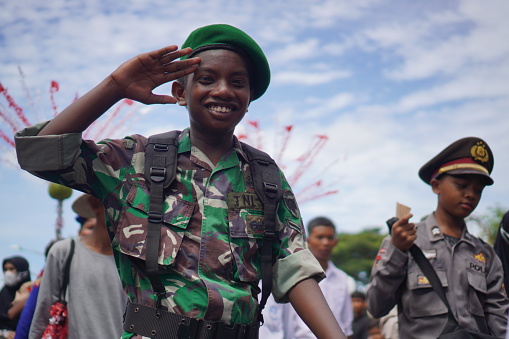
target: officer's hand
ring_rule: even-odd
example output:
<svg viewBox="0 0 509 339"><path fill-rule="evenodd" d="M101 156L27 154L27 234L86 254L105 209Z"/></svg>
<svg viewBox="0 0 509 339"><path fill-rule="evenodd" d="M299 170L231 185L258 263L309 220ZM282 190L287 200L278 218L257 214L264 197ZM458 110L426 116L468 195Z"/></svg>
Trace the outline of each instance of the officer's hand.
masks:
<svg viewBox="0 0 509 339"><path fill-rule="evenodd" d="M391 241L394 246L403 251L408 250L413 244L416 238L416 231L415 224L407 222L413 215L409 213L396 222L392 227L391 236Z"/></svg>
<svg viewBox="0 0 509 339"><path fill-rule="evenodd" d="M189 74L195 71L201 58L192 58L184 60L179 60L180 56L188 55L192 51L189 47L178 51L178 46L169 46L150 52L141 54L127 61L117 68L110 76L112 82L118 89L116 90L121 98L126 98L138 101L145 104L153 104L157 103L161 104L176 103L176 99L168 95L157 95L152 92L156 87Z"/></svg>

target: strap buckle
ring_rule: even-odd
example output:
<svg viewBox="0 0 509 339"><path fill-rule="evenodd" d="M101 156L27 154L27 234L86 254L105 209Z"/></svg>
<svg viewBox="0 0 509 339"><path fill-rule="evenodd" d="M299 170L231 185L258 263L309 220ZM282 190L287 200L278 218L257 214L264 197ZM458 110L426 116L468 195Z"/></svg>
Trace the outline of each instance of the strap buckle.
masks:
<svg viewBox="0 0 509 339"><path fill-rule="evenodd" d="M265 192L274 193L274 194L278 192L278 185L276 184L271 183L267 182L264 182L264 188Z"/></svg>
<svg viewBox="0 0 509 339"><path fill-rule="evenodd" d="M157 182L162 182L164 179L166 175L166 168L162 167L155 167L155 166L150 168L150 177L152 181Z"/></svg>
<svg viewBox="0 0 509 339"><path fill-rule="evenodd" d="M168 151L169 147L167 144L156 144L158 143L154 144L154 150L158 152L163 152Z"/></svg>
<svg viewBox="0 0 509 339"><path fill-rule="evenodd" d="M159 212L151 211L149 211L148 216L148 221L152 223L161 223L163 220L163 214Z"/></svg>
<svg viewBox="0 0 509 339"><path fill-rule="evenodd" d="M264 239L270 239L270 240L274 239L276 234L274 230L265 229L264 232Z"/></svg>

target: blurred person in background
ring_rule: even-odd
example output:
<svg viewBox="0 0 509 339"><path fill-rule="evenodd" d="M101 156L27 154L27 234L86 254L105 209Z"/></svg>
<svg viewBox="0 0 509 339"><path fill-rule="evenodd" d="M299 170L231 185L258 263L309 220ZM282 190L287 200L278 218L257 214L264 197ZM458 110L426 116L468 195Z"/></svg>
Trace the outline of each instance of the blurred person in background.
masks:
<svg viewBox="0 0 509 339"><path fill-rule="evenodd" d="M20 256L14 256L9 258L4 259L2 264L4 277L4 286L0 291L0 338L14 338L15 332L19 317L28 298L29 292L32 285L29 268L29 264L27 260Z"/></svg>
<svg viewBox="0 0 509 339"><path fill-rule="evenodd" d="M68 323L69 334L68 339L81 338L107 339L120 338L123 332L122 325L122 317L127 300L117 273L110 242L105 223L104 208L99 200L87 194L82 194L72 205L73 211L84 218L90 220L95 219L97 223L89 235L82 235L75 241L75 249L72 258L67 291ZM62 271L69 254L72 239L66 239L56 243L49 252L41 284L35 312L30 331L30 338L36 339L41 338L50 318L49 310L51 305L58 300L61 291Z"/></svg>

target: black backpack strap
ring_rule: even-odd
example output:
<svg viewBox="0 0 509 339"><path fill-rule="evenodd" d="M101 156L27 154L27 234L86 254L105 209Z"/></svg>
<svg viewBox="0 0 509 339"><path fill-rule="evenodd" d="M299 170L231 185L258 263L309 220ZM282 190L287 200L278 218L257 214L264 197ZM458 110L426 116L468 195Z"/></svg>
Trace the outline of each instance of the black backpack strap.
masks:
<svg viewBox="0 0 509 339"><path fill-rule="evenodd" d="M63 270L63 280L61 288L60 301L65 301L65 297L70 277L70 270L71 262L73 257L75 246L75 244L74 239L71 239L69 251L66 260Z"/></svg>
<svg viewBox="0 0 509 339"><path fill-rule="evenodd" d="M262 311L271 292L272 286L272 272L273 260L272 247L273 243L276 238L276 227L277 209L282 193L281 181L278 168L274 160L266 153L246 144L242 143L242 147L248 158L255 190L264 207L264 233L261 254L262 286L262 292L258 310L258 320L263 323L263 318Z"/></svg>
<svg viewBox="0 0 509 339"><path fill-rule="evenodd" d="M163 218L164 189L169 186L176 176L178 139L179 131L172 131L155 135L149 137L145 152L145 166L144 171L146 181L150 188L150 201L148 217L148 228L146 240L146 273L151 283L153 291L157 297L157 309L159 309L162 297L164 298L166 290L160 278L158 268L158 257L160 237L160 229Z"/></svg>

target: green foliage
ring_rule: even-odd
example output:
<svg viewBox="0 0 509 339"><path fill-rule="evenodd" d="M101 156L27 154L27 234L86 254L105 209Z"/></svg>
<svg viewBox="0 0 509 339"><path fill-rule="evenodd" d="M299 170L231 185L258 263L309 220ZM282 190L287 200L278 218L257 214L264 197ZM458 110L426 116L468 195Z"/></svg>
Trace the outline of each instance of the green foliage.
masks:
<svg viewBox="0 0 509 339"><path fill-rule="evenodd" d="M488 213L478 216L471 216L466 220L472 220L476 221L479 225L481 229L480 236L487 242L492 245L494 245L499 226L503 216L507 211L508 209L497 204L498 205L487 207Z"/></svg>
<svg viewBox="0 0 509 339"><path fill-rule="evenodd" d="M379 249L381 243L386 234L382 234L380 228L371 228L355 234L345 233L338 234L339 242L332 254L331 261L339 268L357 280L367 283L370 275L372 266Z"/></svg>

